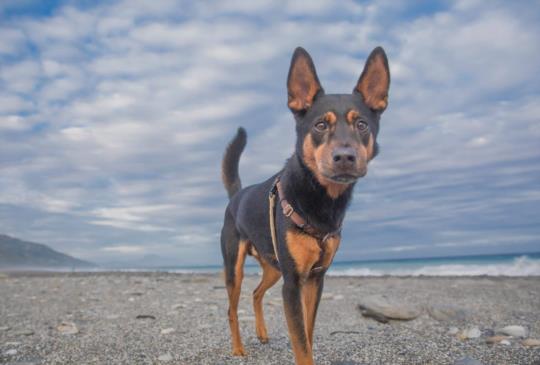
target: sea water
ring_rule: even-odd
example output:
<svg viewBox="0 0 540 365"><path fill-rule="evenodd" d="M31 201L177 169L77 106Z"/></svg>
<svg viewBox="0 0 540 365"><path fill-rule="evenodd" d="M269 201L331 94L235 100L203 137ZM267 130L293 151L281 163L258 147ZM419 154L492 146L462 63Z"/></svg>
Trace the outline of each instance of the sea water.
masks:
<svg viewBox="0 0 540 365"><path fill-rule="evenodd" d="M362 261L335 262L329 271L329 275L354 276L382 276L386 275L399 276L522 276L540 276L540 253L523 254L481 255L426 258Z"/></svg>
<svg viewBox="0 0 540 365"><path fill-rule="evenodd" d="M350 261L334 262L329 270L327 275L342 276L471 276L540 276L540 252L536 253L462 256L381 260ZM164 267L156 270L160 271L190 273L210 273L222 271L222 266L216 265L200 266ZM260 268L256 263L248 262L244 268L247 274L260 272Z"/></svg>

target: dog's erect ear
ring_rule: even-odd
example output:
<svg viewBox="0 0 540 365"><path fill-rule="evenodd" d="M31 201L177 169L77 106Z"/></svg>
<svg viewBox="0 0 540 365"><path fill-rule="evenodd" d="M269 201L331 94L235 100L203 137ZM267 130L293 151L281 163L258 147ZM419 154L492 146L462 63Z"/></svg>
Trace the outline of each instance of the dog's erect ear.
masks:
<svg viewBox="0 0 540 365"><path fill-rule="evenodd" d="M388 93L390 82L390 76L388 62L386 55L382 47L377 47L372 51L367 60L362 73L354 90L362 95L365 104L373 110L383 112L388 104Z"/></svg>
<svg viewBox="0 0 540 365"><path fill-rule="evenodd" d="M316 95L321 92L324 92L319 82L313 62L308 52L299 46L295 51L292 58L287 81L288 99L288 106L293 113L300 113L305 111L310 108Z"/></svg>

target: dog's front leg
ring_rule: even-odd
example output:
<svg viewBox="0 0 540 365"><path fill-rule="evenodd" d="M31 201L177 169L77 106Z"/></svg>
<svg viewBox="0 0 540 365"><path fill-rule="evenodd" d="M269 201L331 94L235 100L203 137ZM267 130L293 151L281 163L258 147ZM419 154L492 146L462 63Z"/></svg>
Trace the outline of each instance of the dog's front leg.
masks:
<svg viewBox="0 0 540 365"><path fill-rule="evenodd" d="M332 236L324 242L324 251L322 254L322 259L319 267L312 269L302 289L303 296L303 300L305 307L306 321L306 329L309 343L313 346L313 335L318 308L324 285L324 277L327 270L331 264L340 244L340 236Z"/></svg>
<svg viewBox="0 0 540 365"><path fill-rule="evenodd" d="M313 334L315 325L315 321L321 296L322 294L324 279L324 273L318 273L310 276L302 287L302 296L304 307L304 318L308 340L311 347L313 347Z"/></svg>
<svg viewBox="0 0 540 365"><path fill-rule="evenodd" d="M296 365L313 365L312 346L309 339L306 326L307 313L302 295L302 291L304 284L303 279L293 274L292 276L284 278L284 284L282 290L285 314L289 331L289 334L295 358Z"/></svg>
<svg viewBox="0 0 540 365"><path fill-rule="evenodd" d="M288 254L282 266L284 280L283 293L284 306L291 342L297 365L308 365L313 364L312 347L312 335L316 309L320 295L319 288L321 282L310 279L311 268L320 258L321 250L315 238L297 230L289 230L286 234L286 246Z"/></svg>
<svg viewBox="0 0 540 365"><path fill-rule="evenodd" d="M315 238L297 231L288 231L286 235L286 247L292 262L287 263L284 275L283 297L291 341L297 364L313 364L312 352L315 321L323 287L325 273L332 262L340 243L340 236L331 237L325 241L323 251ZM316 263L319 267L313 268Z"/></svg>

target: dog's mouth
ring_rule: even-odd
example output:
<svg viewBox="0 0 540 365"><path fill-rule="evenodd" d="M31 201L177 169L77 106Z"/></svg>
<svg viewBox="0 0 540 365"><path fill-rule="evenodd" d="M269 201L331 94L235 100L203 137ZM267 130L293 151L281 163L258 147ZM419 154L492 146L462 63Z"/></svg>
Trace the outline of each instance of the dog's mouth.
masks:
<svg viewBox="0 0 540 365"><path fill-rule="evenodd" d="M349 184L353 183L358 179L366 175L367 171L368 170L363 170L356 174L352 174L348 173L329 175L325 175L325 177L335 183L342 184Z"/></svg>

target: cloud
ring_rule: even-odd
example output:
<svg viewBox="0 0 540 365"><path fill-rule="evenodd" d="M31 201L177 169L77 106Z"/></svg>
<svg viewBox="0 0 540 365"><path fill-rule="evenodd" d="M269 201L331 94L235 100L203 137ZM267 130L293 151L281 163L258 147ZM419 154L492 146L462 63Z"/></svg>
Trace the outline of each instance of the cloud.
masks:
<svg viewBox="0 0 540 365"><path fill-rule="evenodd" d="M24 33L18 29L14 29L5 27L1 27L0 32L2 35L2 41L0 44L0 55L8 55L17 53L24 49L25 41Z"/></svg>
<svg viewBox="0 0 540 365"><path fill-rule="evenodd" d="M369 255L427 252L443 254L474 247L491 250L478 239L497 242L497 250L511 249L513 235L522 237L519 248L532 249L537 241L539 159L540 77L535 70L540 63L539 24L534 15L539 7L530 1L526 14L506 2L402 3L383 1L362 3L319 1L281 5L264 0L247 3L238 1L196 2L126 0L94 3L84 7L72 2L61 3L41 14L29 2L0 5L0 225L10 234L48 243L53 247L100 261L122 252L104 248L136 247L147 252L160 251L185 263L219 263L219 233L226 197L220 181L220 160L225 146L239 125L245 126L250 137L239 167L244 185L261 181L279 170L294 149L294 121L286 107L285 79L292 51L300 44L311 52L326 92L350 92L362 70L365 58L374 46L383 45L389 55L392 79L389 109L383 115L380 137L381 155L371 164L368 176L358 183L346 224L341 252L351 259ZM460 232L459 240L448 239L442 232Z"/></svg>
<svg viewBox="0 0 540 365"><path fill-rule="evenodd" d="M25 120L24 118L18 115L9 115L5 116L1 116L0 119L0 129L2 129L5 131L20 131L26 129L26 125Z"/></svg>

